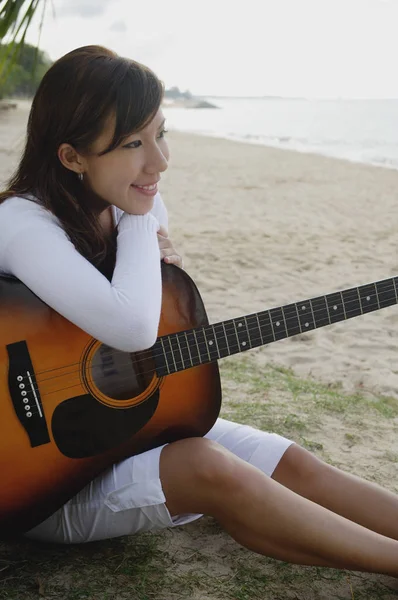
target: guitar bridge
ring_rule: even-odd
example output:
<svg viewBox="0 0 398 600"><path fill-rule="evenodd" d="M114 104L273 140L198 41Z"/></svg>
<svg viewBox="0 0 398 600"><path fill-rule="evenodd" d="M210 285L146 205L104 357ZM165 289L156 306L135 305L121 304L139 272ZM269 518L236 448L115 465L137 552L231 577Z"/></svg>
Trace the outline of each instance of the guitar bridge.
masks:
<svg viewBox="0 0 398 600"><path fill-rule="evenodd" d="M36 380L27 345L25 341L21 341L6 346L9 358L9 375L8 377L9 389L15 412L21 424L27 432L32 447L36 447L50 442L49 435L39 391Z"/></svg>

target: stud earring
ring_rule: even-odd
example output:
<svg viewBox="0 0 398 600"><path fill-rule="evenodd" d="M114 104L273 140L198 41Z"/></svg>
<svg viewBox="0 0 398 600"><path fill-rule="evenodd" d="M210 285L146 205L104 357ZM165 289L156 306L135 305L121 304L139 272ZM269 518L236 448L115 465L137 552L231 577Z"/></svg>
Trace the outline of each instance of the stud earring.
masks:
<svg viewBox="0 0 398 600"><path fill-rule="evenodd" d="M82 183L83 179L83 173L79 173L78 176L79 179Z"/></svg>

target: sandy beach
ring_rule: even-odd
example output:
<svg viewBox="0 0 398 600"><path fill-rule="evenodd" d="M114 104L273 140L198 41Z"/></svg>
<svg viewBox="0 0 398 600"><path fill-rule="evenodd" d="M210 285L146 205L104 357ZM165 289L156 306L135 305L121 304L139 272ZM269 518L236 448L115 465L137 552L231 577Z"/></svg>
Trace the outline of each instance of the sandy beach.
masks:
<svg viewBox="0 0 398 600"><path fill-rule="evenodd" d="M254 312L398 275L397 241L398 205L398 171L363 165L325 157L193 135L171 132L169 138L171 157L169 170L163 175L160 189L169 211L171 237L184 258L184 266L199 287L211 322ZM259 363L270 362L292 368L298 375L311 375L324 382L341 382L347 390L363 389L398 397L398 335L398 305L272 344L255 352ZM0 181L1 185L16 165L23 143L29 106L25 101L15 110L0 112Z"/></svg>

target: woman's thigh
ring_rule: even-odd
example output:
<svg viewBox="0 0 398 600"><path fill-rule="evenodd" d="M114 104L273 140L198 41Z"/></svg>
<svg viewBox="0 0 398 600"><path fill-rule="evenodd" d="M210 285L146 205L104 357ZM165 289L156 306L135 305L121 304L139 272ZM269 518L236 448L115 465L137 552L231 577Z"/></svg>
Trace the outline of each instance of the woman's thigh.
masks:
<svg viewBox="0 0 398 600"><path fill-rule="evenodd" d="M60 543L79 543L121 536L185 524L201 517L199 513L188 513L171 515L166 505L166 499L160 472L160 459L163 446L132 457L114 465L91 482L49 518L26 534L29 538ZM219 419L205 437L215 442L242 459L263 471L266 475L271 476L284 453L292 442L275 434L263 432L252 427L231 422L224 419Z"/></svg>
<svg viewBox="0 0 398 600"><path fill-rule="evenodd" d="M285 452L293 442L286 438L277 434L262 431L250 426L240 424L219 418L211 430L207 433L205 437L218 443L243 460L258 468L267 475L271 476Z"/></svg>

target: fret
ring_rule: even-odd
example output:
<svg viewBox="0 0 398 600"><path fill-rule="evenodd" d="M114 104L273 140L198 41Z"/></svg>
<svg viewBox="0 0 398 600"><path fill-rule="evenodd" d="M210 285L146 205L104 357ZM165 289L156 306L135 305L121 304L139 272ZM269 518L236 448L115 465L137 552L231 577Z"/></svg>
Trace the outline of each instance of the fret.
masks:
<svg viewBox="0 0 398 600"><path fill-rule="evenodd" d="M377 287L375 282L374 286L376 294L377 301L378 307L379 308L380 308L380 304L378 292Z"/></svg>
<svg viewBox="0 0 398 600"><path fill-rule="evenodd" d="M358 299L360 307L360 310L362 315L364 314L363 312L362 305L361 301L360 296L359 288L356 288ZM398 303L398 298L397 301Z"/></svg>
<svg viewBox="0 0 398 600"><path fill-rule="evenodd" d="M314 327L316 328L316 324L314 312L312 301L310 298L308 301L310 306L312 318L314 323Z"/></svg>
<svg viewBox="0 0 398 600"><path fill-rule="evenodd" d="M213 325L214 334L216 339L218 353L220 358L222 358L230 355L227 337L224 326L222 322Z"/></svg>
<svg viewBox="0 0 398 600"><path fill-rule="evenodd" d="M230 320L224 321L223 325L224 329L229 350L229 354L234 354L238 351L239 345L239 339L237 335L237 332L234 321L231 318Z"/></svg>
<svg viewBox="0 0 398 600"><path fill-rule="evenodd" d="M218 343L218 338L216 334L215 327L215 325L211 325L211 326L213 333L216 350L217 352L218 358L221 358L221 356Z"/></svg>
<svg viewBox="0 0 398 600"><path fill-rule="evenodd" d="M357 288L353 288L345 290L341 293L342 295L343 302L345 309L345 317L346 319L361 315L362 311L361 303L359 297Z"/></svg>
<svg viewBox="0 0 398 600"><path fill-rule="evenodd" d="M247 329L244 325L244 319L240 318L237 319L233 319L233 322L235 330L236 337L238 341L238 346L240 349L242 351L250 349L249 335Z"/></svg>
<svg viewBox="0 0 398 600"><path fill-rule="evenodd" d="M397 278L393 278L392 280L393 282L395 294L397 304L398 302L398 297L396 281Z"/></svg>
<svg viewBox="0 0 398 600"><path fill-rule="evenodd" d="M393 284L392 283L392 279L386 279L376 283L376 287L379 303L380 308L387 307L396 304L396 301Z"/></svg>
<svg viewBox="0 0 398 600"><path fill-rule="evenodd" d="M161 336L160 341L162 346L163 354L166 364L166 366L168 374L170 374L170 368L169 366L167 353L165 348L163 336L162 338Z"/></svg>
<svg viewBox="0 0 398 600"><path fill-rule="evenodd" d="M326 297L327 304L331 323L340 322L338 321L344 320L344 310L340 293L336 293L328 294Z"/></svg>
<svg viewBox="0 0 398 600"><path fill-rule="evenodd" d="M181 356L182 368L185 369L185 364L183 355L181 345L179 339L178 333L174 336L176 340L178 345L178 349Z"/></svg>
<svg viewBox="0 0 398 600"><path fill-rule="evenodd" d="M175 334L178 342L182 358L184 364L184 368L188 368L193 366L192 358L188 344L186 334L185 332L179 332Z"/></svg>
<svg viewBox="0 0 398 600"><path fill-rule="evenodd" d="M311 299L312 312L315 323L316 328L319 328L331 324L327 303L325 296L321 296Z"/></svg>
<svg viewBox="0 0 398 600"><path fill-rule="evenodd" d="M212 362L218 359L219 357L215 335L214 328L211 326L206 326L203 330L206 344L207 348L207 352L209 357L209 361Z"/></svg>
<svg viewBox="0 0 398 600"><path fill-rule="evenodd" d="M171 350L171 355L173 360L174 366L174 370L176 373L176 371L180 370L183 365L183 361L175 334L174 334L167 336Z"/></svg>
<svg viewBox="0 0 398 600"><path fill-rule="evenodd" d="M262 336L265 342L269 343L276 340L275 339L272 328L271 323L269 311L264 311L259 313L258 313L260 325L261 333L262 331Z"/></svg>
<svg viewBox="0 0 398 600"><path fill-rule="evenodd" d="M284 326L285 327L286 337L289 335L288 332L286 320L285 315L283 308L283 307L282 305L281 310L283 318Z"/></svg>
<svg viewBox="0 0 398 600"><path fill-rule="evenodd" d="M376 294L375 284L371 283L373 284L368 284L358 287L359 292L361 305L363 313L371 312L378 309L378 300Z"/></svg>
<svg viewBox="0 0 398 600"><path fill-rule="evenodd" d="M244 321L246 328L248 339L249 347L252 348L251 335L248 327L247 318L248 317L244 316Z"/></svg>
<svg viewBox="0 0 398 600"><path fill-rule="evenodd" d="M190 347L190 352L193 366L197 366L201 364L200 350L198 344L195 332L195 330L191 330L186 332L187 342L189 349Z"/></svg>
<svg viewBox="0 0 398 600"><path fill-rule="evenodd" d="M287 334L289 336L293 336L301 333L300 321L299 320L297 308L296 304L290 304L282 307L282 311L284 316L284 320L286 328Z"/></svg>
<svg viewBox="0 0 398 600"><path fill-rule="evenodd" d="M340 295L343 311L345 321L347 318L346 310L343 297L342 292L340 292Z"/></svg>
<svg viewBox="0 0 398 600"><path fill-rule="evenodd" d="M212 361L211 360L206 340L205 332L203 328L198 328L194 330L199 350L199 354L201 363L208 362Z"/></svg>
<svg viewBox="0 0 398 600"><path fill-rule="evenodd" d="M256 317L259 333L260 334L261 344L264 345L264 339L262 333L259 317L259 315L257 312L255 316Z"/></svg>
<svg viewBox="0 0 398 600"><path fill-rule="evenodd" d="M283 313L281 308L274 308L269 311L270 315L270 319L273 332L274 339L275 341L286 338L287 334Z"/></svg>
<svg viewBox="0 0 398 600"><path fill-rule="evenodd" d="M224 323L222 323L222 327L224 332L225 339L228 352L228 355L232 354L231 353L229 346L227 333L225 327Z"/></svg>
<svg viewBox="0 0 398 600"><path fill-rule="evenodd" d="M161 377L168 375L170 372L168 365L163 342L163 338L158 338L152 350L152 355L154 359L156 369L155 369L158 376Z"/></svg>
<svg viewBox="0 0 398 600"><path fill-rule="evenodd" d="M297 309L299 318L300 326L301 331L303 332L311 330L315 328L315 324L312 311L311 305L309 300L297 303Z"/></svg>
<svg viewBox="0 0 398 600"><path fill-rule="evenodd" d="M260 346L264 344L264 342L259 322L258 315L256 314L251 314L246 317L246 325L249 336L250 346L252 348Z"/></svg>
<svg viewBox="0 0 398 600"><path fill-rule="evenodd" d="M275 332L272 320L271 312L269 310L268 312L270 323L271 328L272 332L273 341L276 341Z"/></svg>
<svg viewBox="0 0 398 600"><path fill-rule="evenodd" d="M233 321L232 321L236 337L238 346L238 348L240 348L240 344L239 337L236 324L234 319Z"/></svg>
<svg viewBox="0 0 398 600"><path fill-rule="evenodd" d="M188 359L191 365L192 368L194 365L193 359L189 343L187 335L187 332L183 332L185 342L181 341L181 344L186 348L188 355L189 359Z"/></svg>
<svg viewBox="0 0 398 600"><path fill-rule="evenodd" d="M299 325L300 333L302 333L302 328L300 320L299 309L298 311L298 306L297 304L293 305L295 306L297 317Z"/></svg>

